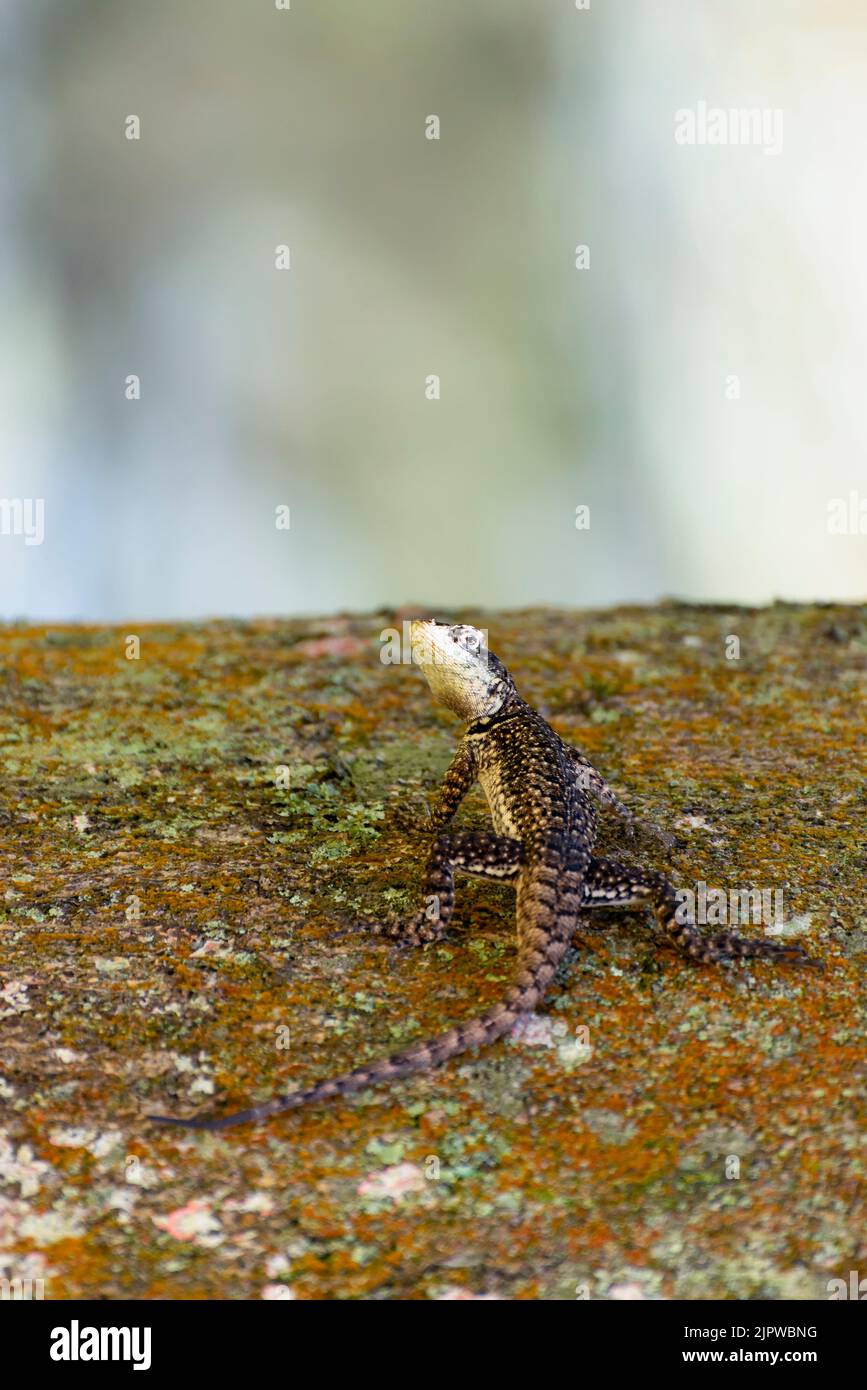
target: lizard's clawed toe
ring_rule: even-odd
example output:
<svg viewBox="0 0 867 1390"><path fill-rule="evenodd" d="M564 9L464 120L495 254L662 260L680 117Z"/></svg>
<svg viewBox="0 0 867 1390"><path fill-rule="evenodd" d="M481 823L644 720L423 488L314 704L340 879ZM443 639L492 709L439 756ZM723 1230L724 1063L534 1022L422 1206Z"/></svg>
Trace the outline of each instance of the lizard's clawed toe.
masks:
<svg viewBox="0 0 867 1390"><path fill-rule="evenodd" d="M741 957L756 960L766 960L778 964L787 964L805 966L824 971L824 962L809 955L805 948L799 944L786 942L772 942L764 940L753 947L752 942L749 948L740 950Z"/></svg>
<svg viewBox="0 0 867 1390"><path fill-rule="evenodd" d="M399 933L399 924L393 923L387 919L358 919L354 925L354 929L357 934L368 938L380 944L389 944Z"/></svg>
<svg viewBox="0 0 867 1390"><path fill-rule="evenodd" d="M429 804L423 796L416 796L400 801L391 802L387 809L387 820L390 828L402 833L415 836L429 834L432 828L432 818Z"/></svg>
<svg viewBox="0 0 867 1390"><path fill-rule="evenodd" d="M787 963L806 966L821 971L825 970L825 962L809 955L804 947L797 945L782 947L780 958Z"/></svg>

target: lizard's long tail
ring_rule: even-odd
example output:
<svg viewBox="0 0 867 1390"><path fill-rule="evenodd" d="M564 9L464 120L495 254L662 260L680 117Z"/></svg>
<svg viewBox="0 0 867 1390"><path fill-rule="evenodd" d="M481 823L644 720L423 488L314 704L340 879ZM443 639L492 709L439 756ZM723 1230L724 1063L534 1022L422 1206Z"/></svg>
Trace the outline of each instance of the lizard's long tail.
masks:
<svg viewBox="0 0 867 1390"><path fill-rule="evenodd" d="M427 1071L466 1051L491 1043L509 1031L521 1014L533 1010L542 999L568 946L576 921L575 914L561 910L553 914L551 928L529 927L521 934L515 978L499 1002L465 1024L457 1026L434 1039L419 1043L403 1051L347 1073L319 1082L308 1088L280 1095L255 1107L221 1116L182 1118L152 1115L147 1118L156 1123L203 1130L218 1130L246 1123L261 1121L274 1115L336 1097L346 1096L380 1082Z"/></svg>

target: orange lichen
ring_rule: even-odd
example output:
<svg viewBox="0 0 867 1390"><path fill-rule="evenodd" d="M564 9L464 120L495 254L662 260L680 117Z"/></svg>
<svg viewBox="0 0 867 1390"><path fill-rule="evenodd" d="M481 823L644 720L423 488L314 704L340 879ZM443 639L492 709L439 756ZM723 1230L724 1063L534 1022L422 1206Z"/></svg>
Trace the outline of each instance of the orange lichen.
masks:
<svg viewBox="0 0 867 1390"><path fill-rule="evenodd" d="M684 837L667 866L677 884L782 888L786 913L827 966L823 975L761 965L724 974L694 967L655 942L641 914L614 914L583 925L545 1008L567 1031L588 1027L593 1055L573 1065L558 1050L505 1043L432 1075L219 1138L155 1131L141 1118L149 1110L202 1110L329 1074L433 1032L493 1001L509 973L513 904L507 890L463 884L454 939L430 952L395 954L354 930L357 919L411 903L424 844L404 839L381 810L442 774L457 730L431 706L416 669L381 664L378 638L389 617L140 626L141 660L125 659L126 628L11 626L0 635L5 816L1 984L20 982L28 1006L5 1016L2 1137L30 1162L38 1190L21 1200L14 1182L1 1188L22 1228L15 1250L45 1255L48 1297L255 1297L276 1280L302 1298L429 1297L451 1288L518 1298L599 1296L624 1279L667 1297L814 1297L864 1255L865 1095L863 969L867 946L863 844L867 616L843 607L732 610L669 605L594 613L460 614L485 626L527 695L565 737L580 744L640 815ZM401 1162L426 1172L424 1188L378 1201L358 1191L369 1174ZM214 1230L179 1244L153 1222L198 1200L214 1215ZM606 819L604 851L666 867L652 839L625 845ZM723 642L737 632L744 659L727 662ZM465 811L470 822L485 815L477 795Z"/></svg>

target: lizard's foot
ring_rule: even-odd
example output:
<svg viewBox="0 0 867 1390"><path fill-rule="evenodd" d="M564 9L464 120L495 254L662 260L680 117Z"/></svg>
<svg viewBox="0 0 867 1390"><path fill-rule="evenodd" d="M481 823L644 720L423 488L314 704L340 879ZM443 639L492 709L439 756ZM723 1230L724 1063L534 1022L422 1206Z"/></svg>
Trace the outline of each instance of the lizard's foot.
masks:
<svg viewBox="0 0 867 1390"><path fill-rule="evenodd" d="M441 939L445 933L445 925L436 914L435 908L431 909L433 915L429 917L426 909L408 918L402 918L394 913L379 921L363 921L358 923L359 929L379 940L383 944L407 947L424 946Z"/></svg>
<svg viewBox="0 0 867 1390"><path fill-rule="evenodd" d="M652 822L639 822L640 826L648 836L654 839L668 851L677 848L683 848L686 842L680 837L663 829Z"/></svg>
<svg viewBox="0 0 867 1390"><path fill-rule="evenodd" d="M389 827L407 835L421 836L431 834L433 829L431 810L427 801L421 794L389 803L387 810L387 820Z"/></svg>
<svg viewBox="0 0 867 1390"><path fill-rule="evenodd" d="M650 906L659 924L679 951L697 961L709 964L726 964L734 960L753 958L823 968L822 963L809 956L803 947L796 943L762 938L745 938L729 931L703 937L692 921L683 917L683 907L674 888L662 873L636 869L610 859L593 857L587 867L582 888L583 895L582 908Z"/></svg>
<svg viewBox="0 0 867 1390"><path fill-rule="evenodd" d="M771 940L764 938L746 938L733 933L723 932L707 938L700 937L693 927L694 935L706 946L723 958L736 959L761 958L782 963L796 964L824 970L824 963L808 954L804 947L795 942Z"/></svg>
<svg viewBox="0 0 867 1390"><path fill-rule="evenodd" d="M675 848L683 848L686 842L679 837L664 830L654 823L635 818L631 818L625 821L625 834L630 841L634 841L640 834L659 843L667 852Z"/></svg>
<svg viewBox="0 0 867 1390"><path fill-rule="evenodd" d="M454 909L454 874L456 869L478 876L504 881L517 877L523 863L524 855L521 843L511 838L480 831L463 831L439 836L431 849L426 867L423 906L405 921L392 915L384 921L364 924L366 930L389 941L412 946L427 945L444 937Z"/></svg>

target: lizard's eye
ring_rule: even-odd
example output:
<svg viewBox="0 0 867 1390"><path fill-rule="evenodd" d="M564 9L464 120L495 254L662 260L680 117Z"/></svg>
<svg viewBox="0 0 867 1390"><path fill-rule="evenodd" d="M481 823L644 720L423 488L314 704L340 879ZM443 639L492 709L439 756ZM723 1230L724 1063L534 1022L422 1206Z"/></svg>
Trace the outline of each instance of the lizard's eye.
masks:
<svg viewBox="0 0 867 1390"><path fill-rule="evenodd" d="M478 652L480 648L480 635L474 628L463 625L452 627L450 634L453 640L464 649L471 652Z"/></svg>

